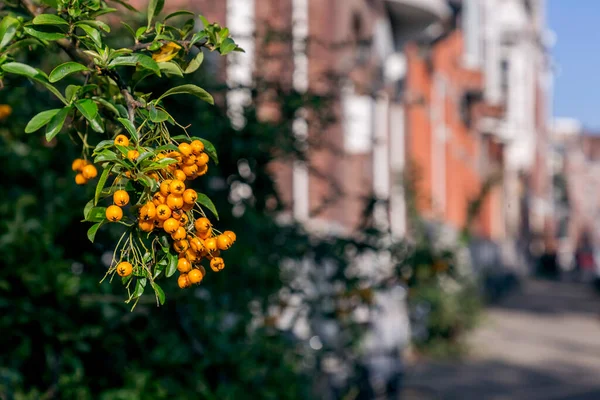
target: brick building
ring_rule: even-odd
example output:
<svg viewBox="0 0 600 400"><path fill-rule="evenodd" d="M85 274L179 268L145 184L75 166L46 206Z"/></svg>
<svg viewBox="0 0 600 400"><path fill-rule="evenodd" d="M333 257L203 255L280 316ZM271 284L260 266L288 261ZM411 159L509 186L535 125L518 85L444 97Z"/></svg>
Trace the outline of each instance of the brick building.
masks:
<svg viewBox="0 0 600 400"><path fill-rule="evenodd" d="M542 232L549 226L551 186L548 155L547 119L552 80L547 67L544 0L220 0L169 0L167 6L199 10L210 19L226 24L247 53L229 56L225 77L230 84L251 85L255 77L273 80L301 91L333 93L339 101L333 106L339 121L321 133L338 151L324 149L312 152L307 165L301 162L277 165L275 172L282 198L289 206L289 216L305 222L308 226L341 232L353 231L369 195L381 201L376 206L377 222L400 237L406 233L406 203L401 177L409 161L420 170L418 210L431 221L457 231L467 224L467 207L491 177L499 177L501 183L492 187L471 227L478 236L502 243L519 237L527 220L527 231ZM260 116L277 120L278 107L266 92L262 95ZM243 90L232 90L227 99L232 112L240 109L250 94ZM314 135L308 122L300 115L294 125L298 137ZM264 43L267 27L286 34L287 40ZM324 77L332 74L340 78L333 84Z"/></svg>

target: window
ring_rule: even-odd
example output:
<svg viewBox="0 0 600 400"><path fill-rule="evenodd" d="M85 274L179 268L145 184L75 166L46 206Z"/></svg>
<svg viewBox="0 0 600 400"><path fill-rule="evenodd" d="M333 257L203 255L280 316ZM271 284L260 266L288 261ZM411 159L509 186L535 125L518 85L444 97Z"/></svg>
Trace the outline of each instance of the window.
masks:
<svg viewBox="0 0 600 400"><path fill-rule="evenodd" d="M510 65L507 59L502 59L500 68L501 88L502 99L506 101L508 95L509 81L509 65Z"/></svg>
<svg viewBox="0 0 600 400"><path fill-rule="evenodd" d="M464 38L464 60L467 67L472 68L477 67L480 65L482 57L482 34L480 19L480 0L465 0L463 4L462 27Z"/></svg>

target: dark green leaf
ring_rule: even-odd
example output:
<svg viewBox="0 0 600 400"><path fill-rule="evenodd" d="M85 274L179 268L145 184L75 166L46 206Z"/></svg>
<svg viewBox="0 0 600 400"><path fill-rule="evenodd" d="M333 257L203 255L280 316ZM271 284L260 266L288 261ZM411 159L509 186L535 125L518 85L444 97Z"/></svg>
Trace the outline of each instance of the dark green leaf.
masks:
<svg viewBox="0 0 600 400"><path fill-rule="evenodd" d="M198 195L197 202L201 204L203 206L207 208L214 214L217 219L219 219L219 217L215 206L209 197L202 193L197 193Z"/></svg>
<svg viewBox="0 0 600 400"><path fill-rule="evenodd" d="M89 99L83 99L76 102L75 101L75 105L79 111L88 121L92 121L98 113L98 108L96 104L93 100Z"/></svg>
<svg viewBox="0 0 600 400"><path fill-rule="evenodd" d="M163 122L169 119L169 115L165 112L151 105L149 115L151 121L155 123L158 123Z"/></svg>
<svg viewBox="0 0 600 400"><path fill-rule="evenodd" d="M58 81L62 79L66 76L73 73L90 70L85 66L79 63L75 62L67 62L58 66L50 73L49 78L49 82L53 83Z"/></svg>
<svg viewBox="0 0 600 400"><path fill-rule="evenodd" d="M221 43L220 48L220 54L225 55L235 50L237 47L236 43L230 38L227 38Z"/></svg>
<svg viewBox="0 0 600 400"><path fill-rule="evenodd" d="M87 232L87 236L91 243L92 242L93 243L95 239L96 234L99 228L102 224L102 222L98 222L90 227Z"/></svg>
<svg viewBox="0 0 600 400"><path fill-rule="evenodd" d="M159 303L161 304L159 305L163 305L165 301L165 294L161 287L157 284L155 282L151 282L151 285L155 292Z"/></svg>
<svg viewBox="0 0 600 400"><path fill-rule="evenodd" d="M30 47L44 45L41 41L35 38L25 38L27 39L20 40L12 44L6 48L5 53L9 54L22 48L23 47Z"/></svg>
<svg viewBox="0 0 600 400"><path fill-rule="evenodd" d="M168 90L159 97L158 100L159 101L168 96L178 94L190 94L195 96L209 103L210 104L214 104L214 100L212 96L207 92L203 89L195 85L191 84L186 84L184 85L178 86Z"/></svg>
<svg viewBox="0 0 600 400"><path fill-rule="evenodd" d="M31 133L36 131L44 126L49 123L49 121L62 109L54 109L50 110L44 111L36 115L30 120L25 129L25 133Z"/></svg>
<svg viewBox="0 0 600 400"><path fill-rule="evenodd" d="M161 71L168 75L173 76L183 77L183 73L179 65L171 61L169 62L159 62L158 65Z"/></svg>
<svg viewBox="0 0 600 400"><path fill-rule="evenodd" d="M152 21L153 18L161 12L163 7L164 7L164 0L150 0L148 5L147 12L147 27L150 28Z"/></svg>
<svg viewBox="0 0 600 400"><path fill-rule="evenodd" d="M205 32L203 31L199 31L201 32L196 32L192 37L191 41L190 42L190 47L196 43L206 38L207 36Z"/></svg>
<svg viewBox="0 0 600 400"><path fill-rule="evenodd" d="M103 121L103 120L98 112L93 120L88 121L93 130L97 132L102 133L104 132Z"/></svg>
<svg viewBox="0 0 600 400"><path fill-rule="evenodd" d="M190 62L184 72L188 74L195 72L201 65L204 59L204 54L201 50Z"/></svg>
<svg viewBox="0 0 600 400"><path fill-rule="evenodd" d="M24 76L31 78L34 78L43 73L39 70L26 64L15 62L10 62L2 65L2 69L6 72Z"/></svg>
<svg viewBox="0 0 600 400"><path fill-rule="evenodd" d="M136 38L136 33L131 26L124 22L122 22L120 23L126 27L126 28L131 34L134 39Z"/></svg>
<svg viewBox="0 0 600 400"><path fill-rule="evenodd" d="M41 14L37 16L32 21L34 25L68 25L68 22L62 18L54 14Z"/></svg>
<svg viewBox="0 0 600 400"><path fill-rule="evenodd" d="M166 270L165 275L168 278L172 276L177 270L177 267L178 259L176 255L169 253L167 254L168 260L168 265Z"/></svg>
<svg viewBox="0 0 600 400"><path fill-rule="evenodd" d="M158 262L157 262L154 270L153 279L155 279L165 270L168 263L166 256L165 258L164 258Z"/></svg>
<svg viewBox="0 0 600 400"><path fill-rule="evenodd" d="M118 145L115 144L115 146L124 157L127 157L129 150L128 148L124 146Z"/></svg>
<svg viewBox="0 0 600 400"><path fill-rule="evenodd" d="M146 159L154 155L154 152L152 151L145 151L136 159L135 163L138 164L139 164Z"/></svg>
<svg viewBox="0 0 600 400"><path fill-rule="evenodd" d="M156 152L167 151L178 151L178 147L172 144L165 144L167 145L160 146L155 149Z"/></svg>
<svg viewBox="0 0 600 400"><path fill-rule="evenodd" d="M116 106L104 98L96 96L92 99L98 102L107 109L114 113L118 118L120 115L119 111L116 107Z"/></svg>
<svg viewBox="0 0 600 400"><path fill-rule="evenodd" d="M99 199L101 193L105 185L109 175L112 168L112 166L108 166L110 167L105 168L102 173L97 184L95 191L94 201L94 205L96 205Z"/></svg>
<svg viewBox="0 0 600 400"><path fill-rule="evenodd" d="M136 297L140 297L143 293L146 285L147 279L145 278L139 278L136 283L136 286L133 295L134 299Z"/></svg>
<svg viewBox="0 0 600 400"><path fill-rule="evenodd" d="M130 135L131 139L135 142L139 141L138 140L138 135L135 127L131 121L125 118L118 118L118 120L126 129Z"/></svg>
<svg viewBox="0 0 600 400"><path fill-rule="evenodd" d="M66 34L58 32L45 32L36 30L29 26L26 26L24 29L25 32L34 37L43 40L49 41L53 41L61 39L66 38Z"/></svg>
<svg viewBox="0 0 600 400"><path fill-rule="evenodd" d="M79 26L87 35L94 43L98 48L102 48L102 40L101 36L100 31L88 25L82 24L83 25L79 25Z"/></svg>
<svg viewBox="0 0 600 400"><path fill-rule="evenodd" d="M94 163L99 163L108 161L112 161L114 162L118 161L118 159L115 153L107 149L106 149L102 151L94 158Z"/></svg>
<svg viewBox="0 0 600 400"><path fill-rule="evenodd" d="M109 68L113 68L119 66L139 66L146 69L150 70L159 76L161 75L159 66L152 58L143 54L136 54L138 53L126 56L118 57L113 60L109 63Z"/></svg>
<svg viewBox="0 0 600 400"><path fill-rule="evenodd" d="M89 212L86 218L86 221L91 222L101 222L105 220L106 218L106 207L93 207Z"/></svg>
<svg viewBox="0 0 600 400"><path fill-rule="evenodd" d="M82 86L76 85L68 85L66 89L65 90L65 96L68 103L72 102L77 94L81 87Z"/></svg>
<svg viewBox="0 0 600 400"><path fill-rule="evenodd" d="M94 206L94 201L93 199L87 202L85 206L83 211L84 219L85 220L87 221L89 216L89 214Z"/></svg>
<svg viewBox="0 0 600 400"><path fill-rule="evenodd" d="M94 150L94 153L96 153L105 148L110 147L114 145L114 140L103 140L97 144Z"/></svg>
<svg viewBox="0 0 600 400"><path fill-rule="evenodd" d="M15 35L20 24L17 19L9 15L9 16L4 17L0 23L0 51L12 40Z"/></svg>
<svg viewBox="0 0 600 400"><path fill-rule="evenodd" d="M167 21L167 20L177 16L184 15L194 15L194 13L189 11L184 10L180 10L172 13L166 16L163 21Z"/></svg>
<svg viewBox="0 0 600 400"><path fill-rule="evenodd" d="M82 24L89 25L96 28L104 31L108 33L110 32L110 26L107 24L101 21L97 20L83 20L85 21L80 21L75 24L79 26Z"/></svg>
<svg viewBox="0 0 600 400"><path fill-rule="evenodd" d="M67 117L72 107L65 107L59 111L49 122L46 129L46 140L49 142L59 133L62 128Z"/></svg>

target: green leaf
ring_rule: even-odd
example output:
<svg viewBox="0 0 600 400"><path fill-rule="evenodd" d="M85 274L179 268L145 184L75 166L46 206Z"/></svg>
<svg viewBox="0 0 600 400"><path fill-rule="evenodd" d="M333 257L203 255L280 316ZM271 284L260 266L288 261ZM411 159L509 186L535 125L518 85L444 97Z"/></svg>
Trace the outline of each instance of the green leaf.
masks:
<svg viewBox="0 0 600 400"><path fill-rule="evenodd" d="M109 63L109 69L119 66L139 66L146 69L150 70L159 76L161 76L160 69L158 65L151 57L141 54L136 53L126 56L118 57L113 60Z"/></svg>
<svg viewBox="0 0 600 400"><path fill-rule="evenodd" d="M169 119L169 114L164 111L160 110L153 106L151 106L150 109L149 116L151 121L155 123L158 123L163 122Z"/></svg>
<svg viewBox="0 0 600 400"><path fill-rule="evenodd" d="M202 22L204 26L204 28L208 27L210 24L208 20L202 15L197 16L199 17L199 18Z"/></svg>
<svg viewBox="0 0 600 400"><path fill-rule="evenodd" d="M103 170L103 172L100 177L95 190L94 203L94 205L96 205L99 199L101 193L104 188L105 185L109 175L112 168L112 166L109 166Z"/></svg>
<svg viewBox="0 0 600 400"><path fill-rule="evenodd" d="M227 39L224 39L220 46L220 50L219 50L221 55L225 55L235 50L237 47L236 43L230 38L225 38Z"/></svg>
<svg viewBox="0 0 600 400"><path fill-rule="evenodd" d="M35 38L25 38L14 43L7 47L5 51L3 51L7 54L10 54L15 51L19 50L21 47L25 47L42 46L45 44L39 40Z"/></svg>
<svg viewBox="0 0 600 400"><path fill-rule="evenodd" d="M117 3L121 5L130 11L137 12L137 9L128 3L128 0L108 0Z"/></svg>
<svg viewBox="0 0 600 400"><path fill-rule="evenodd" d="M147 27L139 27L135 32L135 38L138 39L147 31Z"/></svg>
<svg viewBox="0 0 600 400"><path fill-rule="evenodd" d="M169 253L167 255L168 259L168 263L165 275L168 278L172 276L177 270L178 257L173 254Z"/></svg>
<svg viewBox="0 0 600 400"><path fill-rule="evenodd" d="M111 111L113 113L119 118L120 114L116 106L107 100L101 97L93 96L93 100L99 103L107 109Z"/></svg>
<svg viewBox="0 0 600 400"><path fill-rule="evenodd" d="M158 65L161 71L165 73L167 75L174 76L183 77L183 73L179 65L171 61L169 62L159 62Z"/></svg>
<svg viewBox="0 0 600 400"><path fill-rule="evenodd" d="M107 149L105 149L98 153L94 159L94 163L99 163L109 161L117 162L118 160L116 153ZM123 163L119 163L120 165Z"/></svg>
<svg viewBox="0 0 600 400"><path fill-rule="evenodd" d="M157 101L159 101L168 96L178 94L190 94L195 96L209 103L210 104L214 104L214 100L212 96L207 92L203 89L195 85L191 84L186 84L184 85L178 86L168 90L159 97Z"/></svg>
<svg viewBox="0 0 600 400"><path fill-rule="evenodd" d="M66 89L65 90L65 97L67 101L67 102L71 103L74 99L81 87L82 86L76 85L68 85Z"/></svg>
<svg viewBox="0 0 600 400"><path fill-rule="evenodd" d="M189 45L190 47L194 45L196 43L207 37L206 33L203 31L199 31L201 32L197 32L193 35Z"/></svg>
<svg viewBox="0 0 600 400"><path fill-rule="evenodd" d="M202 193L197 193L198 196L197 201L199 203L210 210L215 216L218 221L219 217L216 208L214 204L210 199L209 197Z"/></svg>
<svg viewBox="0 0 600 400"><path fill-rule="evenodd" d="M93 152L96 153L108 147L110 147L114 145L114 140L103 140L97 144Z"/></svg>
<svg viewBox="0 0 600 400"><path fill-rule="evenodd" d="M86 220L87 222L88 218L90 212L94 206L94 201L93 199L87 202L85 206L83 212L85 222Z"/></svg>
<svg viewBox="0 0 600 400"><path fill-rule="evenodd" d="M125 157L127 157L129 150L128 148L124 146L118 145L115 144L115 146L120 153Z"/></svg>
<svg viewBox="0 0 600 400"><path fill-rule="evenodd" d="M135 127L131 121L125 118L117 118L120 123L124 126L130 135L130 137L133 141L137 142L138 140L138 135Z"/></svg>
<svg viewBox="0 0 600 400"><path fill-rule="evenodd" d="M93 121L98 113L98 109L97 105L93 100L89 99L82 99L75 102L75 105L81 114L89 121Z"/></svg>
<svg viewBox="0 0 600 400"><path fill-rule="evenodd" d="M46 140L49 142L59 133L62 128L67 117L72 107L64 107L50 120L47 126L46 131Z"/></svg>
<svg viewBox="0 0 600 400"><path fill-rule="evenodd" d="M25 32L34 37L43 40L49 41L53 41L65 38L67 37L66 34L58 32L45 32L36 30L29 26L26 26L24 29Z"/></svg>
<svg viewBox="0 0 600 400"><path fill-rule="evenodd" d="M83 71L90 71L87 67L79 63L75 62L67 62L60 65L53 69L49 76L49 82L53 83L58 81L70 74Z"/></svg>
<svg viewBox="0 0 600 400"><path fill-rule="evenodd" d="M148 29L150 28L152 21L153 18L161 12L164 6L164 0L150 0L147 10L147 25Z"/></svg>
<svg viewBox="0 0 600 400"><path fill-rule="evenodd" d="M161 287L157 284L155 282L151 282L151 285L154 290L156 294L156 296L160 305L163 305L165 301L165 294Z"/></svg>
<svg viewBox="0 0 600 400"><path fill-rule="evenodd" d="M163 21L167 21L167 20L177 16L184 15L194 15L194 13L189 11L184 10L180 10L172 13L166 16Z"/></svg>
<svg viewBox="0 0 600 400"><path fill-rule="evenodd" d="M41 14L37 16L32 21L34 25L66 25L70 24L67 21L60 17L54 14Z"/></svg>
<svg viewBox="0 0 600 400"><path fill-rule="evenodd" d="M39 70L26 64L15 62L10 62L2 65L2 69L6 72L24 76L31 78L34 78L42 72Z"/></svg>
<svg viewBox="0 0 600 400"><path fill-rule="evenodd" d="M52 109L45 111L41 112L36 115L30 120L25 128L25 133L30 133L34 132L38 130L44 126L49 123L49 121L62 109Z"/></svg>
<svg viewBox="0 0 600 400"><path fill-rule="evenodd" d="M101 21L97 20L83 20L85 21L80 21L75 24L79 26L82 24L89 25L91 26L109 33L111 30L109 25Z"/></svg>
<svg viewBox="0 0 600 400"><path fill-rule="evenodd" d="M87 236L91 243L92 242L93 243L95 239L96 234L99 228L103 223L104 222L98 222L90 227L87 232Z"/></svg>
<svg viewBox="0 0 600 400"><path fill-rule="evenodd" d="M136 33L130 25L126 23L121 21L121 24L125 26L126 28L131 34L134 39L136 38Z"/></svg>
<svg viewBox="0 0 600 400"><path fill-rule="evenodd" d="M147 279L145 278L139 278L136 283L136 286L133 295L134 298L139 297L143 294L147 281Z"/></svg>
<svg viewBox="0 0 600 400"><path fill-rule="evenodd" d="M106 218L106 207L92 207L88 213L86 219L86 221L91 222L101 222L105 220Z"/></svg>
<svg viewBox="0 0 600 400"><path fill-rule="evenodd" d="M179 151L178 147L172 144L165 144L167 145L160 146L155 149L156 152L169 151Z"/></svg>
<svg viewBox="0 0 600 400"><path fill-rule="evenodd" d="M168 263L167 260L167 258L166 257L157 262L155 267L154 270L153 279L156 279L165 269Z"/></svg>
<svg viewBox="0 0 600 400"><path fill-rule="evenodd" d="M98 113L93 120L88 121L93 130L100 133L104 133L103 121L99 113Z"/></svg>
<svg viewBox="0 0 600 400"><path fill-rule="evenodd" d="M15 35L20 24L19 20L9 15L9 16L4 17L0 23L0 51L12 40Z"/></svg>
<svg viewBox="0 0 600 400"><path fill-rule="evenodd" d="M201 50L190 62L185 70L185 74L189 74L195 72L201 65L204 59L204 54Z"/></svg>
<svg viewBox="0 0 600 400"><path fill-rule="evenodd" d="M82 24L78 26L87 34L87 35L94 43L98 48L102 48L102 40L100 32L96 29L88 25Z"/></svg>

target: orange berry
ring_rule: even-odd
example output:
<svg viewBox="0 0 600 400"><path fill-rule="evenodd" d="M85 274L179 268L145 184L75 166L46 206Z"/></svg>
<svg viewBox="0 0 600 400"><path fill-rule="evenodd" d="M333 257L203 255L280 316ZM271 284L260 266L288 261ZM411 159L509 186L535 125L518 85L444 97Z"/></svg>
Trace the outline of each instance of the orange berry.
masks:
<svg viewBox="0 0 600 400"><path fill-rule="evenodd" d="M182 240L178 240L173 243L173 247L176 252L179 253L183 253L188 250L190 246L188 241L184 239Z"/></svg>
<svg viewBox="0 0 600 400"><path fill-rule="evenodd" d="M197 269L192 269L188 274L188 278L190 283L193 284L197 284L201 282L203 278L202 272L201 271Z"/></svg>
<svg viewBox="0 0 600 400"><path fill-rule="evenodd" d="M220 271L220 270L224 269L224 262L222 258L220 257L213 257L210 262L211 269L216 272Z"/></svg>
<svg viewBox="0 0 600 400"><path fill-rule="evenodd" d="M160 192L156 192L153 196L153 201L155 205L156 206L158 207L159 205L167 203L166 202L166 196L164 195Z"/></svg>
<svg viewBox="0 0 600 400"><path fill-rule="evenodd" d="M175 232L171 234L172 239L175 240L184 240L187 236L186 229L180 226L175 230Z"/></svg>
<svg viewBox="0 0 600 400"><path fill-rule="evenodd" d="M184 213L183 210L179 209L177 210L173 210L172 213L171 217L174 218L179 221Z"/></svg>
<svg viewBox="0 0 600 400"><path fill-rule="evenodd" d="M164 221L157 218L157 219L154 220L154 226L157 228L163 228L164 224Z"/></svg>
<svg viewBox="0 0 600 400"><path fill-rule="evenodd" d="M227 236L231 239L233 245L234 242L235 244L236 238L236 234L232 231L229 230L222 233Z"/></svg>
<svg viewBox="0 0 600 400"><path fill-rule="evenodd" d="M192 155L184 157L183 156L182 164L186 166L193 165L195 164L196 160L196 156Z"/></svg>
<svg viewBox="0 0 600 400"><path fill-rule="evenodd" d="M129 276L132 272L133 269L132 264L126 261L124 261L119 263L116 267L117 274L122 277L124 277Z"/></svg>
<svg viewBox="0 0 600 400"><path fill-rule="evenodd" d="M181 170L187 178L193 179L197 175L198 171L198 166L195 164L191 164L193 165L189 165L183 166Z"/></svg>
<svg viewBox="0 0 600 400"><path fill-rule="evenodd" d="M204 240L204 245L207 250L212 253L218 250L217 242L216 238L209 238Z"/></svg>
<svg viewBox="0 0 600 400"><path fill-rule="evenodd" d="M186 227L189 223L189 217L183 211L181 217L179 220L181 226ZM178 210L181 211L183 210Z"/></svg>
<svg viewBox="0 0 600 400"><path fill-rule="evenodd" d="M204 232L196 231L197 236L204 240L208 239L208 238L212 237L213 233L212 228L209 228L209 230Z"/></svg>
<svg viewBox="0 0 600 400"><path fill-rule="evenodd" d="M170 193L173 194L178 195L182 195L186 189L184 182L176 179L177 180L172 180L172 181L169 186Z"/></svg>
<svg viewBox="0 0 600 400"><path fill-rule="evenodd" d="M123 216L123 212L121 208L120 207L115 205L110 205L112 206L107 207L105 214L107 219L112 222L117 222L121 220Z"/></svg>
<svg viewBox="0 0 600 400"><path fill-rule="evenodd" d="M147 202L140 210L140 218L144 221L148 221L154 219L156 216L156 207L153 202Z"/></svg>
<svg viewBox="0 0 600 400"><path fill-rule="evenodd" d="M166 201L167 206L168 206L173 210L178 210L182 208L184 203L183 198L181 195L168 194Z"/></svg>
<svg viewBox="0 0 600 400"><path fill-rule="evenodd" d="M183 211L187 212L193 209L195 204L187 204L185 202L182 208Z"/></svg>
<svg viewBox="0 0 600 400"><path fill-rule="evenodd" d="M124 146L129 146L129 139L124 135L120 134L121 135L117 135L113 142L117 145Z"/></svg>
<svg viewBox="0 0 600 400"><path fill-rule="evenodd" d="M212 225L209 219L204 217L201 217L196 220L194 224L196 230L200 232L205 232L209 230L212 226Z"/></svg>
<svg viewBox="0 0 600 400"><path fill-rule="evenodd" d="M132 150L134 149L127 151L127 158L132 161L138 160L137 159L140 155L140 153L136 150Z"/></svg>
<svg viewBox="0 0 600 400"><path fill-rule="evenodd" d="M204 245L203 241L199 238L197 237L195 237L190 240L189 239L190 247L196 252L200 252L204 249Z"/></svg>
<svg viewBox="0 0 600 400"><path fill-rule="evenodd" d="M204 151L204 144L199 140L194 140L189 144L191 145L193 154L198 155Z"/></svg>
<svg viewBox="0 0 600 400"><path fill-rule="evenodd" d="M166 220L165 219L163 226L164 231L169 234L174 234L180 226L179 222L175 219L174 218L170 218Z"/></svg>
<svg viewBox="0 0 600 400"><path fill-rule="evenodd" d="M78 173L75 177L75 181L77 185L83 185L87 183L89 181L82 175L84 174Z"/></svg>
<svg viewBox="0 0 600 400"><path fill-rule="evenodd" d="M180 143L178 147L179 148L179 152L184 156L188 156L192 154L192 148L190 144L186 143Z"/></svg>
<svg viewBox="0 0 600 400"><path fill-rule="evenodd" d="M170 218L172 213L171 209L165 204L161 204L156 207L156 218L160 220L164 221Z"/></svg>
<svg viewBox="0 0 600 400"><path fill-rule="evenodd" d="M198 165L198 167L202 167L208 164L209 162L209 157L206 153L202 153L196 157L196 165Z"/></svg>
<svg viewBox="0 0 600 400"><path fill-rule="evenodd" d="M78 158L72 162L72 170L75 171L80 171L85 165L85 160Z"/></svg>
<svg viewBox="0 0 600 400"><path fill-rule="evenodd" d="M198 260L198 254L191 249L188 249L185 253L185 257L189 262L193 264L194 263Z"/></svg>
<svg viewBox="0 0 600 400"><path fill-rule="evenodd" d="M226 235L222 234L217 237L217 247L221 250L225 250L229 249L232 245L232 240Z"/></svg>
<svg viewBox="0 0 600 400"><path fill-rule="evenodd" d="M190 262L186 258L180 257L178 260L177 268L179 272L184 273L185 273L189 272L192 268L192 266Z"/></svg>
<svg viewBox="0 0 600 400"><path fill-rule="evenodd" d="M154 220L150 220L146 221L143 220L138 222L139 229L145 232L151 232L154 228Z"/></svg>
<svg viewBox="0 0 600 400"><path fill-rule="evenodd" d="M187 177L182 169L176 169L173 171L173 175L175 180L184 181L188 178Z"/></svg>
<svg viewBox="0 0 600 400"><path fill-rule="evenodd" d="M181 274L178 278L178 286L183 289L188 287L191 285L188 278L187 274Z"/></svg>
<svg viewBox="0 0 600 400"><path fill-rule="evenodd" d="M96 177L97 175L97 171L96 167L90 164L91 165L86 165L82 170L82 174L87 180L92 179Z"/></svg>
<svg viewBox="0 0 600 400"><path fill-rule="evenodd" d="M202 176L206 174L208 170L208 166L207 164L203 165L205 166L199 167L197 175L200 176Z"/></svg>
<svg viewBox="0 0 600 400"><path fill-rule="evenodd" d="M183 197L184 203L189 204L194 204L196 201L198 196L195 190L191 189L186 189L183 194Z"/></svg>
<svg viewBox="0 0 600 400"><path fill-rule="evenodd" d="M173 180L168 179L166 180L164 180L160 185L160 193L166 198L170 193L169 189L171 181Z"/></svg>
<svg viewBox="0 0 600 400"><path fill-rule="evenodd" d="M119 206L122 207L128 204L130 199L128 192L124 190L117 190L113 195L113 203Z"/></svg>

